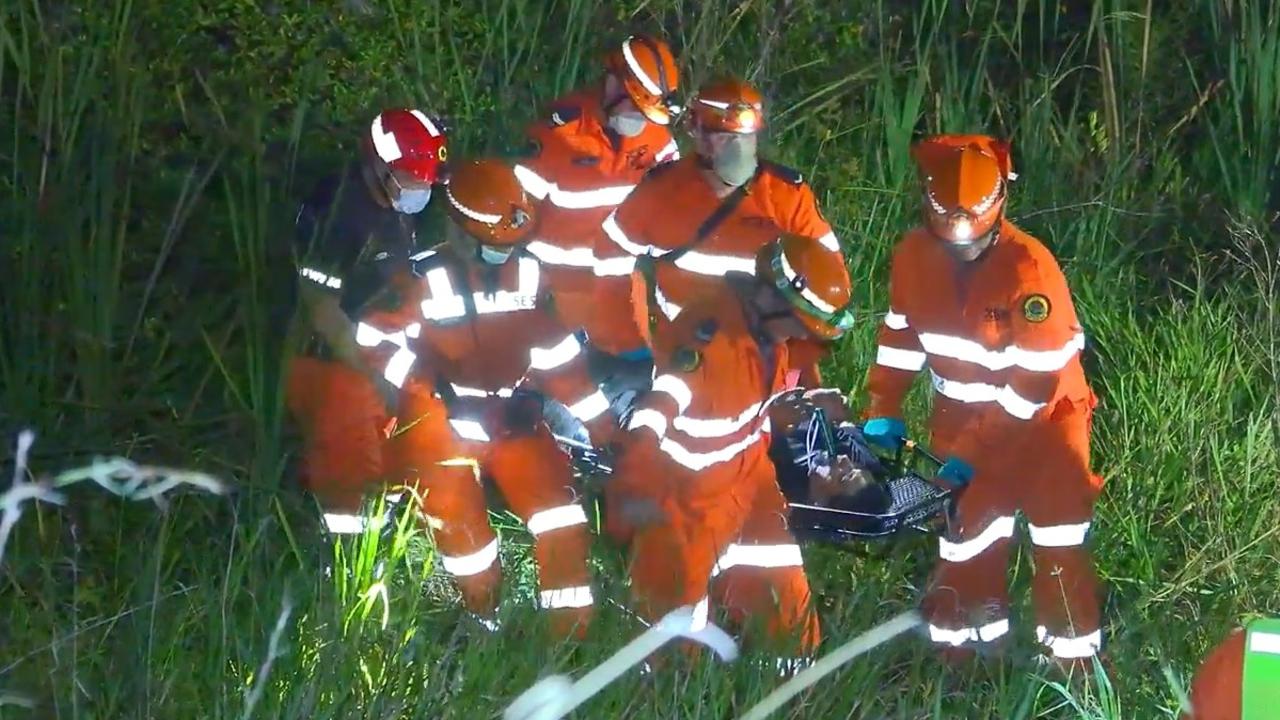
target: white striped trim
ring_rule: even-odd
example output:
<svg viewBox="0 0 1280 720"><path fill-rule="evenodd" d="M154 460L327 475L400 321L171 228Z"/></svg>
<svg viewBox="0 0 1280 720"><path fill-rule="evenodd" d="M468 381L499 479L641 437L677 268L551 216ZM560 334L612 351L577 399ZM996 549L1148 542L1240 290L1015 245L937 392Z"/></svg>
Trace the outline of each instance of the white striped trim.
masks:
<svg viewBox="0 0 1280 720"><path fill-rule="evenodd" d="M653 431L659 439L664 438L667 431L668 419L661 413L651 408L645 408L636 411L631 417L627 426L628 431L636 430L642 428L647 428Z"/></svg>
<svg viewBox="0 0 1280 720"><path fill-rule="evenodd" d="M323 518L327 530L334 534L362 534L366 525L365 519L362 515L342 513L324 513Z"/></svg>
<svg viewBox="0 0 1280 720"><path fill-rule="evenodd" d="M699 274L717 277L722 277L730 272L738 272L755 276L756 264L754 256L749 257L688 251L675 260L674 265L680 269Z"/></svg>
<svg viewBox="0 0 1280 720"><path fill-rule="evenodd" d="M884 315L884 325L892 330L903 330L909 327L908 321L906 315L896 312L892 308Z"/></svg>
<svg viewBox="0 0 1280 720"><path fill-rule="evenodd" d="M917 372L923 369L926 363L927 357L924 352L903 349L882 345L878 345L875 363L883 366L906 371Z"/></svg>
<svg viewBox="0 0 1280 720"><path fill-rule="evenodd" d="M1006 618L983 625L950 629L931 624L928 627L930 638L933 642L957 647L968 642L991 642L1007 634L1010 630L1010 621Z"/></svg>
<svg viewBox="0 0 1280 720"><path fill-rule="evenodd" d="M431 120L427 116L417 109L411 109L410 112L424 127L432 137L439 137L441 133Z"/></svg>
<svg viewBox="0 0 1280 720"><path fill-rule="evenodd" d="M1039 526L1028 523L1029 534L1033 544L1042 547L1071 547L1078 546L1083 544L1091 524L1090 522L1072 524L1064 524L1052 526Z"/></svg>
<svg viewBox="0 0 1280 720"><path fill-rule="evenodd" d="M737 441L712 451L693 452L669 438L663 438L659 443L659 449L677 463L695 472L703 470L713 465L730 461L753 446L770 432L770 421L766 418L762 425L752 433Z"/></svg>
<svg viewBox="0 0 1280 720"><path fill-rule="evenodd" d="M464 439L481 442L486 442L491 439L480 422L473 420L466 419L450 418L449 423L456 434Z"/></svg>
<svg viewBox="0 0 1280 720"><path fill-rule="evenodd" d="M1250 631L1249 636L1248 652L1253 652L1267 654L1280 654L1280 634L1257 631Z"/></svg>
<svg viewBox="0 0 1280 720"><path fill-rule="evenodd" d="M635 184L611 186L605 186L580 190L567 190L539 175L531 169L522 165L514 165L513 170L524 190L539 200L546 199L559 208L574 210L617 206L635 189Z"/></svg>
<svg viewBox="0 0 1280 720"><path fill-rule="evenodd" d="M455 197L450 188L446 184L445 191L446 197L452 206L462 214L470 219L483 224L493 226L503 219L501 215L484 213L466 206Z"/></svg>
<svg viewBox="0 0 1280 720"><path fill-rule="evenodd" d="M723 572L735 567L776 568L789 567L803 567L803 559L800 546L795 543L766 545L731 543L713 566L712 577L716 577Z"/></svg>
<svg viewBox="0 0 1280 720"><path fill-rule="evenodd" d="M807 283L802 283L798 291L804 299L809 302L820 310L827 313L834 313L836 308L817 295L808 287ZM781 263L784 276L790 283L795 283L800 276L796 270L792 267L784 254L779 256Z"/></svg>
<svg viewBox="0 0 1280 720"><path fill-rule="evenodd" d="M513 396L513 388L507 387L500 388L496 390L489 390L450 383L450 387L455 394L461 397L487 397L494 396L502 398L508 398Z"/></svg>
<svg viewBox="0 0 1280 720"><path fill-rule="evenodd" d="M648 75L638 61L631 48L632 39L628 38L623 44L623 54L628 67L640 82L647 92L653 95L659 96L663 94L662 90ZM661 62L661 58L659 56L656 61Z"/></svg>
<svg viewBox="0 0 1280 720"><path fill-rule="evenodd" d="M831 231L817 238L818 242L826 249L833 252L839 252L840 248L837 237L833 231Z"/></svg>
<svg viewBox="0 0 1280 720"><path fill-rule="evenodd" d="M977 342L962 337L925 332L919 334L919 341L925 351L935 355L977 364L989 370L996 371L1015 367L1034 372L1054 372L1060 370L1079 352L1084 349L1085 337L1083 333L1077 333L1063 346L1053 350L1041 351L1029 350L1013 345L997 350L989 350Z"/></svg>
<svg viewBox="0 0 1280 720"><path fill-rule="evenodd" d="M700 438L711 438L727 436L740 430L759 415L764 403L757 401L735 416L728 416L713 418L699 418L681 414L675 418L672 423L677 430L691 437Z"/></svg>
<svg viewBox="0 0 1280 720"><path fill-rule="evenodd" d="M680 306L668 300L661 290L657 283L655 283L654 292L655 302L661 312L670 320L676 319L683 310Z"/></svg>
<svg viewBox="0 0 1280 720"><path fill-rule="evenodd" d="M299 275L318 284L334 289L341 289L343 284L342 278L335 275L329 275L312 268L304 267L299 269Z"/></svg>
<svg viewBox="0 0 1280 720"><path fill-rule="evenodd" d="M664 374L656 377L651 385L651 392L666 394L675 400L679 413L683 413L690 405L693 397L692 392L686 383L676 375Z"/></svg>
<svg viewBox="0 0 1280 720"><path fill-rule="evenodd" d="M554 346L549 348L532 347L530 351L531 359L530 368L545 371L554 369L569 363L581 353L581 346L578 340L574 335L570 334Z"/></svg>
<svg viewBox="0 0 1280 720"><path fill-rule="evenodd" d="M541 591L539 595L539 606L544 609L557 609L582 608L591 606L594 602L593 594L589 585Z"/></svg>
<svg viewBox="0 0 1280 720"><path fill-rule="evenodd" d="M933 387L938 393L953 400L965 403L975 403L994 402L1001 406L1009 415L1024 420L1030 420L1047 403L1041 402L1037 403L1022 397L1008 384L1001 387L985 383L964 383L943 378L931 370Z"/></svg>
<svg viewBox="0 0 1280 720"><path fill-rule="evenodd" d="M563 248L538 240L527 243L526 249L540 261L550 265L558 265L591 269L595 267L597 262L592 249L588 247Z"/></svg>
<svg viewBox="0 0 1280 720"><path fill-rule="evenodd" d="M617 211L615 210L606 217L601 226L607 236L617 245L628 254L633 256L644 255L654 251L653 246L638 244L629 238L618 223L616 217Z"/></svg>
<svg viewBox="0 0 1280 720"><path fill-rule="evenodd" d="M1015 516L1000 516L994 520L975 537L967 541L953 542L941 537L939 539L939 555L941 559L950 562L965 562L980 554L1002 539L1012 538L1015 527Z"/></svg>
<svg viewBox="0 0 1280 720"><path fill-rule="evenodd" d="M386 333L362 321L357 324L356 333L356 342L363 347L376 347L384 342L389 342L398 348L389 360L383 371L384 378L396 387L402 387L408 373L416 359L416 355L408 347L408 336L416 337L420 332L420 324L415 323L396 333Z"/></svg>
<svg viewBox="0 0 1280 720"><path fill-rule="evenodd" d="M403 155L395 138L394 134L385 131L383 127L382 115L378 114L371 123L370 131L372 142L376 152L381 160L386 163L390 163L401 158Z"/></svg>
<svg viewBox="0 0 1280 720"><path fill-rule="evenodd" d="M593 420L609 409L610 404L608 399L601 390L597 389L592 394L568 407L570 413L581 421L586 422Z"/></svg>
<svg viewBox="0 0 1280 720"><path fill-rule="evenodd" d="M468 577L482 573L495 563L498 558L498 542L496 538L476 552L465 556L449 556L442 553L439 555L442 565L447 572L456 577Z"/></svg>
<svg viewBox="0 0 1280 720"><path fill-rule="evenodd" d="M1055 636L1050 633L1046 626L1040 625L1036 631L1038 641L1043 645L1047 646L1055 657L1063 659L1077 659L1086 658L1096 655L1100 649L1102 641L1100 628L1084 635L1072 638Z"/></svg>
<svg viewBox="0 0 1280 720"><path fill-rule="evenodd" d="M655 163L660 163L670 161L677 161L680 157L680 153L678 145L675 139L671 139L655 156Z"/></svg>
<svg viewBox="0 0 1280 720"><path fill-rule="evenodd" d="M569 504L539 511L531 515L526 524L529 531L535 537L555 530L587 523L588 521L585 512L579 504Z"/></svg>

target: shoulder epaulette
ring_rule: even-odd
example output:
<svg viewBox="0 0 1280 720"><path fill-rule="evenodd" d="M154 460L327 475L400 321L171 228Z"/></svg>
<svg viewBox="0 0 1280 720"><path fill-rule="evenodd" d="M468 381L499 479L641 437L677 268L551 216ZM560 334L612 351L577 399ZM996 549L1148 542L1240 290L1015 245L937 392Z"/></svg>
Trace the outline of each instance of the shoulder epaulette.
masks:
<svg viewBox="0 0 1280 720"><path fill-rule="evenodd" d="M761 168L766 172L790 184L799 186L804 183L803 175L796 169L771 161L761 159L760 164Z"/></svg>

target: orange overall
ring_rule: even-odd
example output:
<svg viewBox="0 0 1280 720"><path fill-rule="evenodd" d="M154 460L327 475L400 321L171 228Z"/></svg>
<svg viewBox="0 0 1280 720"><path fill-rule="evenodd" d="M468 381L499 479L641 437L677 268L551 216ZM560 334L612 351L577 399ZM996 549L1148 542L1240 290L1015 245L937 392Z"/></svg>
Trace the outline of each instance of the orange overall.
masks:
<svg viewBox="0 0 1280 720"><path fill-rule="evenodd" d="M722 205L700 170L698 158L690 156L655 168L636 189L602 224L606 238L597 248L596 302L598 322L588 330L597 346L616 355L648 342L651 317L655 336L689 304L722 284L725 272L736 271L754 274L756 250L785 231L813 238L831 252L832 262L845 266L834 231L820 213L812 190L795 170L763 160L755 177L746 184L747 191L723 217L699 236L700 229ZM802 385L819 387L817 362L826 349L807 341L790 342L790 363L802 372ZM655 261L653 301L657 308L649 308L636 260L647 255Z"/></svg>
<svg viewBox="0 0 1280 720"><path fill-rule="evenodd" d="M302 483L321 505L328 530L335 533L358 533L365 527L360 505L369 491L397 478L394 441L389 441L384 431L391 417L371 376L341 359L315 334L300 351L288 357L286 372L286 404L303 437ZM376 298L390 287L409 281L410 256L417 243L417 219L378 204L370 192L357 163L318 183L298 212L293 241L297 278L301 285L339 300L341 309L352 319L375 313Z"/></svg>
<svg viewBox="0 0 1280 720"><path fill-rule="evenodd" d="M639 403L619 444L614 476L606 487L606 521L611 537L631 544L631 578L640 613L650 621L679 606L694 605L704 618L711 602L728 611L734 620L762 622L766 636L777 645L781 660L810 655L820 640L819 624L812 607L800 549L786 525L786 507L768 453L770 425L767 410L770 400L785 389L786 346L763 346L750 331L735 289L728 285L680 315L655 347L656 375L651 392ZM660 508L664 518L653 525L631 521L633 509L644 506Z"/></svg>
<svg viewBox="0 0 1280 720"><path fill-rule="evenodd" d="M1099 598L1092 559L1084 544L1102 482L1090 469L1089 446L1091 421L1096 399L1086 381L1079 357L1085 341L1065 278L1052 255L1040 242L1004 220L997 240L984 256L967 265L955 259L923 229L911 230L894 250L890 282L890 307L879 334L876 362L869 373L870 416L901 417L902 400L919 370L928 369L934 390L929 440L936 454L957 457L973 466L975 477L958 502L956 523L939 544L940 559L922 607L933 641L954 646L993 641L1009 631L1006 564L1019 510L1026 518L1035 561L1033 593L1039 640L1058 661L1072 662L1095 655L1101 643Z"/></svg>
<svg viewBox="0 0 1280 720"><path fill-rule="evenodd" d="M526 131L531 146L515 169L525 191L540 201L538 237L527 244L527 250L542 262L549 284L562 304L562 316L571 327L584 327L589 322L594 279L595 247L601 235L601 222L632 190L648 170L656 164L680 158L678 147L668 127L646 122L645 130L636 137L620 136L606 125L599 89L573 93L551 103L548 119L531 125Z"/></svg>
<svg viewBox="0 0 1280 720"><path fill-rule="evenodd" d="M490 477L533 536L539 571L539 605L549 611L556 631L584 633L593 602L587 558L589 539L586 516L574 491L568 458L540 420L541 400L522 396L529 389L559 399L598 438L608 439L615 421L602 394L588 377L581 345L552 310L537 260L518 253L501 266L460 259L450 246L419 257L415 270L422 278L412 301L417 320L385 328L361 324L361 345L393 349L387 368L413 366L412 376L435 384L436 394L406 393L400 413L402 452L408 471L424 494L422 508L435 537L442 566L456 578L469 610L490 618L497 610L501 575L496 538L489 524L481 477Z"/></svg>

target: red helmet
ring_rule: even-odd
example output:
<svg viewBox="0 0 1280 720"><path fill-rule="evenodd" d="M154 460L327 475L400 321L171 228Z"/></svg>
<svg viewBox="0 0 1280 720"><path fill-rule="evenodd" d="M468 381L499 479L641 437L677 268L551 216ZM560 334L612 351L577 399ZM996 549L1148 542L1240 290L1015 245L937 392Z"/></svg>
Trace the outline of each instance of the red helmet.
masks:
<svg viewBox="0 0 1280 720"><path fill-rule="evenodd" d="M1017 177L1012 171L1009 143L984 135L944 134L925 138L912 146L911 153L917 165L925 196L924 211L926 223L933 234L946 241L963 243L987 234L1000 219L1007 196L1007 184Z"/></svg>
<svg viewBox="0 0 1280 720"><path fill-rule="evenodd" d="M367 139L371 150L383 162L394 171L401 171L421 183L430 184L439 181L447 156L446 137L433 121L418 109L386 109L373 119Z"/></svg>
<svg viewBox="0 0 1280 720"><path fill-rule="evenodd" d="M640 112L650 121L659 125L667 125L680 109L676 100L679 82L679 71L673 53L666 42L648 35L641 34L628 37L621 46L606 57L605 67L620 80L625 91Z"/></svg>

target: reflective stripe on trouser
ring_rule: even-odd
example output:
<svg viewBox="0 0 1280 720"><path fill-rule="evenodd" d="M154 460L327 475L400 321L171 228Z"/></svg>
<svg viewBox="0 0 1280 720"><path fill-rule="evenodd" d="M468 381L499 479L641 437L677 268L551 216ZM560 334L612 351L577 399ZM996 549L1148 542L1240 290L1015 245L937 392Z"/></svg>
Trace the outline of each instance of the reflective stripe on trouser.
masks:
<svg viewBox="0 0 1280 720"><path fill-rule="evenodd" d="M388 418L381 397L365 375L341 363L302 356L291 357L287 369L286 402L291 415L300 428L304 443L302 467L304 487L314 495L326 514L335 516L333 532L349 532L360 511L362 500L368 491L382 483L387 464L384 455L387 442L381 431Z"/></svg>
<svg viewBox="0 0 1280 720"><path fill-rule="evenodd" d="M631 577L639 613L650 621L679 606L708 602L728 614L730 620L766 640L777 657L796 657L814 653L821 635L798 545L785 526L786 507L766 453L761 449L733 482L714 481L719 469L706 470L689 480L723 489L699 498L665 502L672 523L641 528L634 536L631 554ZM727 467L742 468L735 462Z"/></svg>
<svg viewBox="0 0 1280 720"><path fill-rule="evenodd" d="M434 536L444 569L454 575L470 610L481 616L491 616L497 608L501 571L497 558L497 542L488 521L486 502L480 480L482 474L492 479L512 511L524 521L533 535L539 575L539 605L548 611L555 633L582 635L594 607L587 559L589 538L585 514L574 495L568 460L544 427L530 436L497 439L489 443L460 443L449 428L437 398L421 398L410 416L423 418L405 434L404 451L417 474L420 492L424 492L423 509Z"/></svg>
<svg viewBox="0 0 1280 720"><path fill-rule="evenodd" d="M1101 481L1088 470L1088 410L1069 404L1003 447L976 447L966 438L933 438L934 451L945 455L956 454L973 464L975 477L958 501L952 535L939 540L939 556L922 608L931 638L937 643L954 646L996 640L1009 632L1007 578L1009 552L1019 512L1025 516L1035 570L1032 586L1037 638L1047 653L1062 661L1092 657L1101 646L1100 611L1093 560L1084 543Z"/></svg>

